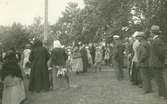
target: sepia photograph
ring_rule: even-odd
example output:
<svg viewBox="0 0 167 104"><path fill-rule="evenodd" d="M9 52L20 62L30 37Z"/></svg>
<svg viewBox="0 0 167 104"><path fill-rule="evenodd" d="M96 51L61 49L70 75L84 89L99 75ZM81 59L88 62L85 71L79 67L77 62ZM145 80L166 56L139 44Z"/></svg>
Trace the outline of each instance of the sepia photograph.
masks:
<svg viewBox="0 0 167 104"><path fill-rule="evenodd" d="M167 104L167 0L0 0L0 86L0 104Z"/></svg>

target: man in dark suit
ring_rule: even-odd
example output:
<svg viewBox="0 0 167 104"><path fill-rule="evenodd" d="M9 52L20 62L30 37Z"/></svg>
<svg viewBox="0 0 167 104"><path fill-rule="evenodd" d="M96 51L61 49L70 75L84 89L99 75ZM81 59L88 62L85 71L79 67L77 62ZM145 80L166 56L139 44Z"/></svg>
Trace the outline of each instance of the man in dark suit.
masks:
<svg viewBox="0 0 167 104"><path fill-rule="evenodd" d="M80 51L81 52L81 56L83 64L83 72L87 72L88 66L88 59L87 52L85 46L86 45L83 45Z"/></svg>
<svg viewBox="0 0 167 104"><path fill-rule="evenodd" d="M90 48L90 52L92 59L93 65L95 62L95 55L96 49L94 45L94 44L93 42Z"/></svg>
<svg viewBox="0 0 167 104"><path fill-rule="evenodd" d="M123 80L124 76L123 67L124 53L123 55L124 49L124 47L122 43L121 42L120 36L116 35L113 36L114 41L115 45L114 43L113 52L113 63L116 74L117 79L119 80Z"/></svg>
<svg viewBox="0 0 167 104"><path fill-rule="evenodd" d="M139 32L137 36L136 36L140 43L139 47L137 49L137 57L138 61L137 65L138 63L139 72L140 72L143 84L142 84L144 91L144 93L150 93L152 91L151 86L150 70L149 69L149 59L150 47L148 41L146 39L146 34L145 36L144 32Z"/></svg>
<svg viewBox="0 0 167 104"><path fill-rule="evenodd" d="M159 26L155 25L154 24L151 28L151 33L152 39L150 41L150 47L151 45L150 50L151 48L150 53L150 68L152 69L153 73L153 78L155 78L156 83L157 83L159 95L160 97L167 98L167 93L165 84L163 74L164 65L165 61L165 56L164 45L162 39L161 40L160 30Z"/></svg>

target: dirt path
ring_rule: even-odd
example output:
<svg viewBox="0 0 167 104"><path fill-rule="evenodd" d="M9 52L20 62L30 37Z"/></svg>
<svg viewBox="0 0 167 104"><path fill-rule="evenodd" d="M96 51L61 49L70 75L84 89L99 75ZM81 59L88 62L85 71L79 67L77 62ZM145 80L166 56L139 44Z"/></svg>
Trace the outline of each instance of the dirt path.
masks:
<svg viewBox="0 0 167 104"><path fill-rule="evenodd" d="M132 86L128 80L118 81L115 79L113 70L108 72L106 70L105 72L91 73L89 73L81 75L76 75L72 78L73 80L73 84L80 86L76 88L72 88L64 90L60 90L44 93L33 95L31 104L167 104L167 101L161 99L157 96L157 92L156 92L149 94L143 94L143 93L142 89L135 86Z"/></svg>

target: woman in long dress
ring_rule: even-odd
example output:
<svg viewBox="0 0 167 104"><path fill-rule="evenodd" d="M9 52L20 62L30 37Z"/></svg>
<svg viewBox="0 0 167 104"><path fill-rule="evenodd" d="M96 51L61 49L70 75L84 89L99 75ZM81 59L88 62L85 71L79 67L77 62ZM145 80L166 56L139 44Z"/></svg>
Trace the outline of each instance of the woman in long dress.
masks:
<svg viewBox="0 0 167 104"><path fill-rule="evenodd" d="M87 54L89 67L90 69L92 67L93 63L92 57L90 53L89 47L86 47Z"/></svg>
<svg viewBox="0 0 167 104"><path fill-rule="evenodd" d="M32 47L28 44L27 43L25 50L23 52L23 70L26 76L29 77L31 69L30 67L30 63L29 58L31 51L30 47Z"/></svg>
<svg viewBox="0 0 167 104"><path fill-rule="evenodd" d="M18 59L16 58L16 54L14 50L12 49L10 49L5 57L5 61L1 72L1 77L4 85L2 101L2 104L19 104L26 98L25 95L25 91L24 87L23 78L20 66L18 64Z"/></svg>
<svg viewBox="0 0 167 104"><path fill-rule="evenodd" d="M34 44L34 46L32 50L30 55L31 67L30 79L29 88L30 91L35 92L48 91L50 86L49 85L49 73L47 65L47 61L49 60L49 55L50 57L48 50L44 47L42 46L42 42L40 40L36 40Z"/></svg>
<svg viewBox="0 0 167 104"><path fill-rule="evenodd" d="M83 64L80 51L79 47L75 47L74 49L72 63L72 71L73 71L77 73L79 73L83 72Z"/></svg>

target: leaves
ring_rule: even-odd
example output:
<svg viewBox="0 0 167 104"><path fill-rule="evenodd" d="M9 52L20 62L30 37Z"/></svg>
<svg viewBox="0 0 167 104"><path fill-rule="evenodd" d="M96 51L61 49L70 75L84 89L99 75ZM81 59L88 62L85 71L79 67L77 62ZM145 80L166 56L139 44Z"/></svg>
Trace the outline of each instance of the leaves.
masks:
<svg viewBox="0 0 167 104"><path fill-rule="evenodd" d="M4 30L0 32L1 39L2 45L3 43L4 48L13 48L11 47L18 49L20 49L24 47L24 45L28 43L29 39L28 34L25 28L20 24L15 23L10 27L1 27L1 30Z"/></svg>

